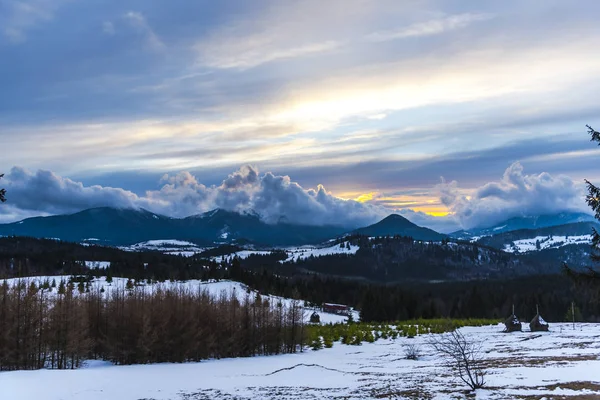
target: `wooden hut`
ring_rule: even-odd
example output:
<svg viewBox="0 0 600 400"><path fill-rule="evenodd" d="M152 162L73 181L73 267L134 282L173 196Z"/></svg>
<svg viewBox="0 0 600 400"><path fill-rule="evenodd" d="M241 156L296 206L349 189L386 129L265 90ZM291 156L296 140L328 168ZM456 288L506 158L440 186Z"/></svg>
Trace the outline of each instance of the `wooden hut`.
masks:
<svg viewBox="0 0 600 400"><path fill-rule="evenodd" d="M505 328L504 332L510 333L511 332L522 331L522 325L518 318L515 314L514 309L514 305L513 307L513 312L511 316L507 318L504 322L505 326Z"/></svg>
<svg viewBox="0 0 600 400"><path fill-rule="evenodd" d="M310 317L310 323L320 324L320 316L317 312L313 312L311 316Z"/></svg>
<svg viewBox="0 0 600 400"><path fill-rule="evenodd" d="M543 319L539 313L539 309L540 308L536 307L536 314L535 316L530 323L530 328L531 332L545 332L549 331L549 324Z"/></svg>
<svg viewBox="0 0 600 400"><path fill-rule="evenodd" d="M346 305L327 303L323 303L322 307L322 311L324 312L341 315L345 315L346 316L350 314L350 307Z"/></svg>

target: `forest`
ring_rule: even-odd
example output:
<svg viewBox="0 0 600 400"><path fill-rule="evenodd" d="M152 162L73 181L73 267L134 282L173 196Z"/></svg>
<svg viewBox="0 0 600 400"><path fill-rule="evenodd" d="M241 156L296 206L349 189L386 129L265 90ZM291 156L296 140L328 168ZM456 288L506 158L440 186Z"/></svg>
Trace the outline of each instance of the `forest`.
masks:
<svg viewBox="0 0 600 400"><path fill-rule="evenodd" d="M211 359L292 353L302 349L305 335L303 309L299 301L272 304L261 296L246 293L242 301L233 293L223 293L215 298L202 290L159 288L148 293L133 285L114 289L105 294L103 289L89 290L85 276L76 279L48 282L38 285L21 280L10 286L6 279L0 287L0 370L65 369L79 368L83 360L94 359L108 360L118 365L197 361Z"/></svg>
<svg viewBox="0 0 600 400"><path fill-rule="evenodd" d="M321 273L278 264L285 254L254 255L242 260L231 256L218 263L199 256L189 258L162 254L158 252L127 252L99 246L86 247L71 243L48 240L21 238L0 238L0 279L40 275L85 275L90 279L96 276L126 277L134 280L151 279L157 281L199 279L235 280L243 283L262 293L301 299L317 305L327 302L346 304L360 310L364 321L393 321L420 318L502 318L509 314L514 303L518 315L524 318L532 317L537 304L547 319L556 321L563 320L567 310L574 301L586 321L600 321L597 289L578 283L561 273L452 281L448 280L432 282L407 279L388 283ZM105 270L89 270L81 260L111 260L111 266ZM334 268L340 256L327 256L316 259L320 263L329 263ZM234 248L212 249L210 255L229 254ZM424 265L414 264L413 269L427 269Z"/></svg>

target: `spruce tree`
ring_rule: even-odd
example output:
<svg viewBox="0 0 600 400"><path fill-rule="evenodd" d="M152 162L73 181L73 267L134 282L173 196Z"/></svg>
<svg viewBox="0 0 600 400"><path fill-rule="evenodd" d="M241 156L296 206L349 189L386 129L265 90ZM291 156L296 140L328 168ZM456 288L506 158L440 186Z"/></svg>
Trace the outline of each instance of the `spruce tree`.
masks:
<svg viewBox="0 0 600 400"><path fill-rule="evenodd" d="M2 202L2 203L6 201L6 196L5 198L6 192L6 190L2 188L0 188L0 202ZM0 174L0 180L4 175L5 174Z"/></svg>
<svg viewBox="0 0 600 400"><path fill-rule="evenodd" d="M600 282L600 272L593 267L589 267L587 271L583 272L577 272L573 270L565 264L564 267L566 273L578 282L587 284L591 283L597 286ZM596 219L600 221L600 188L586 179L585 181L587 186L588 193L586 198L587 204L591 207L594 212ZM594 228L592 228L592 245L591 258L593 262L600 262L600 257L599 249L600 243L600 232ZM596 131L591 126L587 125L588 133L591 137L591 142L597 142L600 146L600 132Z"/></svg>
<svg viewBox="0 0 600 400"><path fill-rule="evenodd" d="M600 221L600 188L591 183L590 181L586 180L588 190L588 194L586 199L589 206L591 207L595 214L595 218ZM600 256L596 250L600 244L600 234L594 227L593 231L593 235L592 246L594 250L592 253L591 257L593 261L600 261ZM600 143L600 133L588 125L588 132L591 136L591 141L594 141Z"/></svg>

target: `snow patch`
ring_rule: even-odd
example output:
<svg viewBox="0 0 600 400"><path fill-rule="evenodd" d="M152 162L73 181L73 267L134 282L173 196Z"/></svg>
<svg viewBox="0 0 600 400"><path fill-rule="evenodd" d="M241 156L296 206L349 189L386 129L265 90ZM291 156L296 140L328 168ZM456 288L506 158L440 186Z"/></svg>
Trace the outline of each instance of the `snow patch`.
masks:
<svg viewBox="0 0 600 400"><path fill-rule="evenodd" d="M86 261L84 262L87 268L92 269L106 269L110 267L111 263L112 262L106 261Z"/></svg>

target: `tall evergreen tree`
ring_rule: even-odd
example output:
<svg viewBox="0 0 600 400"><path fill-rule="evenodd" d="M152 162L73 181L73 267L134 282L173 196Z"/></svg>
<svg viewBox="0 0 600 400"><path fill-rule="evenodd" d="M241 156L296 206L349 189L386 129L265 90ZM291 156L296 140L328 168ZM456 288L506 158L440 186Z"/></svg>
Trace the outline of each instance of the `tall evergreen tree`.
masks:
<svg viewBox="0 0 600 400"><path fill-rule="evenodd" d="M587 271L583 272L578 272L574 271L565 264L565 269L566 273L580 283L593 283L595 287L597 283L600 284L600 272L593 267L589 267ZM600 221L600 188L586 179L587 189L588 193L586 199L589 206L591 207L595 214L595 218ZM600 241L600 232L593 227L592 238L592 247L591 258L593 262L600 262L600 255L599 251ZM588 133L591 137L591 142L597 142L600 146L600 132L596 131L591 126L587 125Z"/></svg>
<svg viewBox="0 0 600 400"><path fill-rule="evenodd" d="M6 192L6 190L2 188L0 188L0 202L5 202L6 200L6 196L5 198ZM4 174L0 174L0 180L3 176L4 178Z"/></svg>

